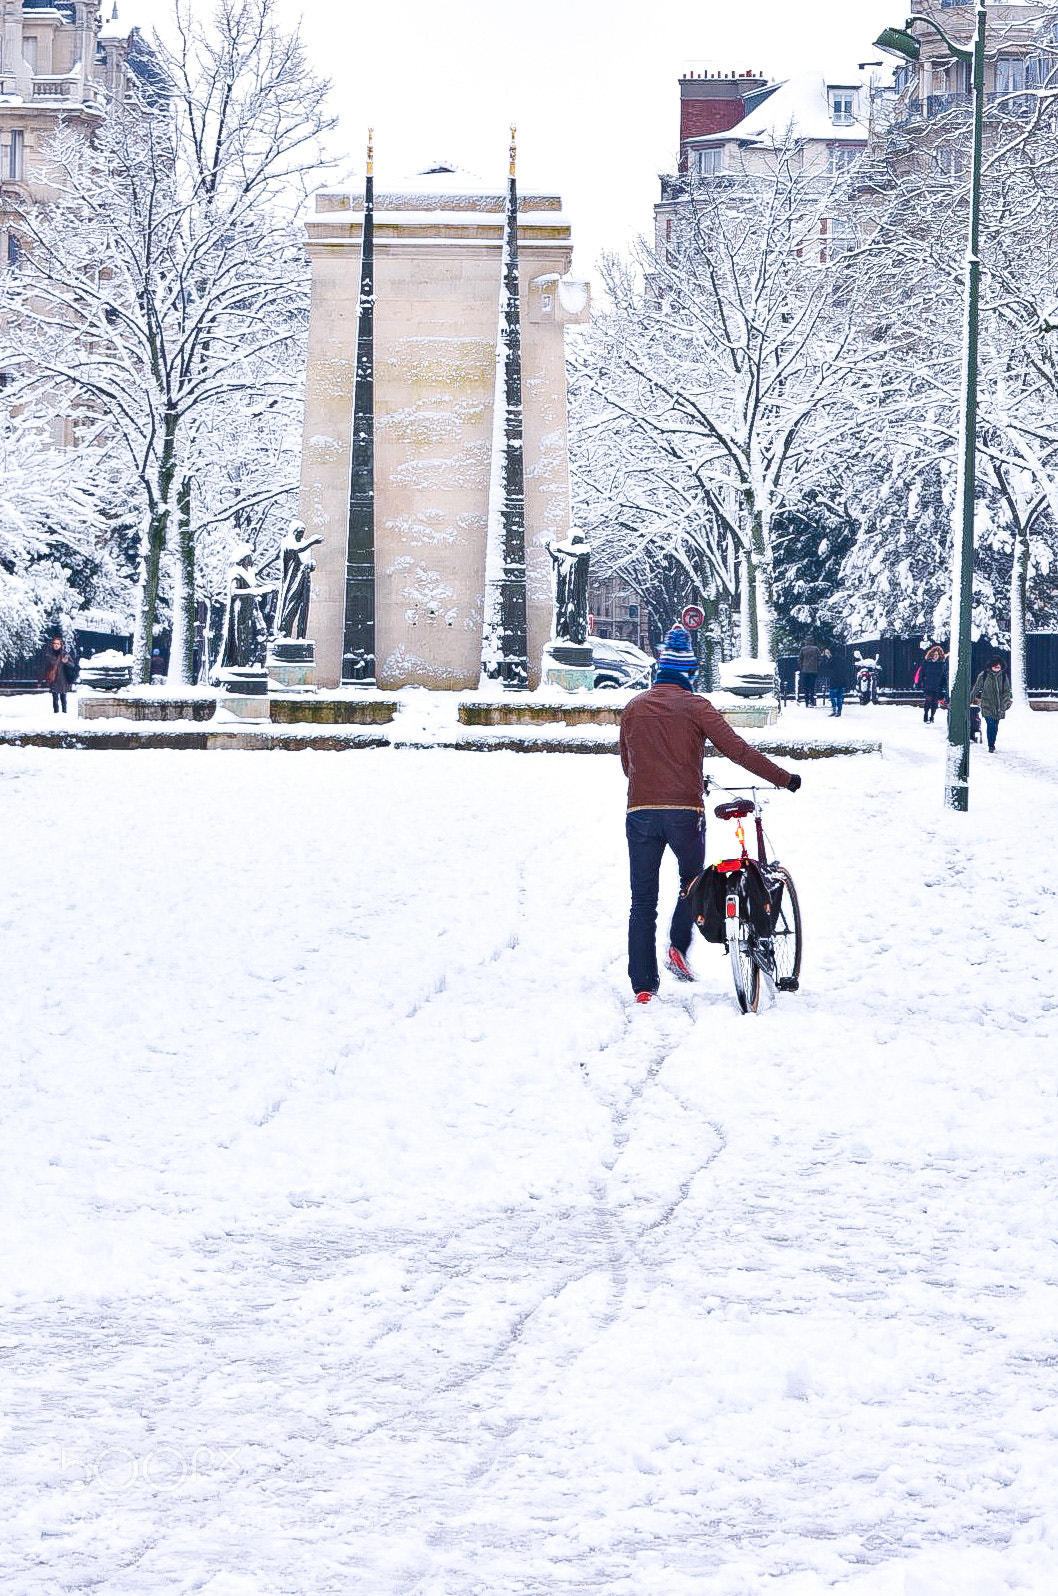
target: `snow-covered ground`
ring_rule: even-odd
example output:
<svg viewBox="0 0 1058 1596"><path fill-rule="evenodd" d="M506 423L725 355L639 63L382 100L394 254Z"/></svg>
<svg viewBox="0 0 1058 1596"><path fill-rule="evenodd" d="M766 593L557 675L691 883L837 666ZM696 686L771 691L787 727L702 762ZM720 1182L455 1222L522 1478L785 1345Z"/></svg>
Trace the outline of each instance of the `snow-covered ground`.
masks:
<svg viewBox="0 0 1058 1596"><path fill-rule="evenodd" d="M274 754L0 752L5 852L0 930L4 1215L1 1231L0 1585L18 1594L90 1590L146 1596L536 1596L587 1591L615 1596L991 1596L1058 1589L1058 1300L1055 910L1058 893L1058 715L1004 725L997 756L975 752L969 817L941 810L943 732L908 710L853 712L850 730L882 729L886 755L802 763L803 791L773 796L769 829L801 889L807 931L802 991L753 1017L739 1016L720 950L696 945L697 987L664 983L658 1004L634 1007L623 971L627 884L617 759L422 751Z"/></svg>

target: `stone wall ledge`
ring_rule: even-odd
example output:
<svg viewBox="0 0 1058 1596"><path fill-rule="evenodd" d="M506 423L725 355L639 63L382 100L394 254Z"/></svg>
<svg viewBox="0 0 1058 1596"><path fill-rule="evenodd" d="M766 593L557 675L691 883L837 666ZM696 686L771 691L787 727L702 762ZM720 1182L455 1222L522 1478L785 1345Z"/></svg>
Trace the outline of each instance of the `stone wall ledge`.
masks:
<svg viewBox="0 0 1058 1596"><path fill-rule="evenodd" d="M470 729L464 734L398 738L384 731L275 729L268 725L226 725L223 730L176 726L167 731L129 726L121 728L34 730L11 727L0 728L0 747L34 747L61 750L120 750L157 749L208 751L234 750L253 751L352 751L364 749L445 749L458 751L583 754L617 754L617 737L542 735L533 731ZM882 742L862 738L838 741L804 741L793 738L760 737L752 745L773 758L799 760L882 753ZM720 757L707 748L707 757Z"/></svg>
<svg viewBox="0 0 1058 1596"><path fill-rule="evenodd" d="M209 721L214 718L220 700L215 694L149 695L92 693L78 695L78 720L116 719L137 722ZM365 699L317 698L307 695L287 695L269 694L270 717L273 723L288 724L365 725L385 724L393 720L398 708L397 699Z"/></svg>
<svg viewBox="0 0 1058 1596"><path fill-rule="evenodd" d="M308 694L284 696L273 694L269 696L272 723L288 724L373 725L386 724L393 721L399 706L395 698L364 698L314 697Z"/></svg>
<svg viewBox="0 0 1058 1596"><path fill-rule="evenodd" d="M255 751L298 751L310 749L326 751L350 751L366 748L387 748L391 745L387 735L362 731L334 732L288 732L272 729L266 722L257 730L252 723L244 727L230 726L222 730L201 730L176 726L170 731L141 729L130 727L120 729L35 731L0 727L0 747L34 747L62 750L126 750L157 749L207 751L230 750Z"/></svg>
<svg viewBox="0 0 1058 1596"><path fill-rule="evenodd" d="M94 692L82 693L77 695L77 714L79 720L118 719L140 722L208 721L216 714L217 696L198 694L162 696L155 694L139 696L132 694Z"/></svg>
<svg viewBox="0 0 1058 1596"><path fill-rule="evenodd" d="M532 699L462 700L458 706L458 719L461 724L474 727L563 724L567 726L588 725L618 725L627 695L622 694L619 700L614 694L616 702L580 704L572 696L569 700L540 702ZM715 706L730 725L737 727L761 728L775 723L778 718L778 706L772 701L757 704L752 699L733 703L722 703Z"/></svg>
<svg viewBox="0 0 1058 1596"><path fill-rule="evenodd" d="M574 700L568 703L536 703L505 700L494 702L461 702L458 707L458 720L463 725L477 727L560 724L569 726L590 724L599 725L619 725L621 716L621 706L578 705Z"/></svg>

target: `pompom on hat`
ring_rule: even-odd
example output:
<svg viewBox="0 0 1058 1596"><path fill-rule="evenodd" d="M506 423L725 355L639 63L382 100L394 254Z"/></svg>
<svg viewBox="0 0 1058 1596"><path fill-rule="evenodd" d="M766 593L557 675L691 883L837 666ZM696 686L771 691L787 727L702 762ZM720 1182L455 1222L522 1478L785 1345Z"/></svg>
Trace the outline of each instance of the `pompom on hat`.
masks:
<svg viewBox="0 0 1058 1596"><path fill-rule="evenodd" d="M688 675L694 675L698 668L698 662L691 645L689 633L681 626L672 627L666 635L658 656L658 665L660 670L681 672Z"/></svg>

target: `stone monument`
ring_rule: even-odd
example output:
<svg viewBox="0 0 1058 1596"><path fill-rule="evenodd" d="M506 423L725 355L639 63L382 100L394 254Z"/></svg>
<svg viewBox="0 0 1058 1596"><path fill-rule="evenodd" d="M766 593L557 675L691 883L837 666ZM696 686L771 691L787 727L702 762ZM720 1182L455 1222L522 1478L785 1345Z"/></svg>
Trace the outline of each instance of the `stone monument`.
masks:
<svg viewBox="0 0 1058 1596"><path fill-rule="evenodd" d="M313 534L324 536L312 585L307 631L316 641L317 680L334 687L342 680L347 591L369 586L373 562L372 679L386 689L411 684L457 689L476 688L481 670L486 548L497 350L497 326L507 201L501 166L491 184L440 165L407 180L366 185L362 193L318 195L307 241L313 275L300 514ZM531 687L552 627L549 541L561 537L569 523L564 326L588 319L588 286L570 279L571 233L557 194L520 191L517 212L523 427L526 612ZM373 543L359 532L350 539L350 497L362 525L363 469L351 480L354 387L358 385L357 352L365 302L371 309ZM370 296L361 290L365 223L370 239Z"/></svg>
<svg viewBox="0 0 1058 1596"><path fill-rule="evenodd" d="M281 572L275 622L275 634L268 648L269 677L284 688L295 690L315 687L315 644L306 637L311 591L311 575L317 563L308 556L308 550L323 543L322 535L307 537L304 522L293 521L280 546Z"/></svg>
<svg viewBox="0 0 1058 1596"><path fill-rule="evenodd" d="M591 689L594 685L593 653L588 639L588 575L591 551L584 534L575 528L570 528L565 542L546 544L554 568L555 596L553 636L543 653L542 672L545 681L572 690Z"/></svg>
<svg viewBox="0 0 1058 1596"><path fill-rule="evenodd" d="M249 544L237 544L232 553L227 585L227 601L219 666L214 677L223 692L222 706L244 719L269 719L268 675L265 663L267 628L258 601L262 594L271 591L270 584L260 584L254 564L254 550Z"/></svg>

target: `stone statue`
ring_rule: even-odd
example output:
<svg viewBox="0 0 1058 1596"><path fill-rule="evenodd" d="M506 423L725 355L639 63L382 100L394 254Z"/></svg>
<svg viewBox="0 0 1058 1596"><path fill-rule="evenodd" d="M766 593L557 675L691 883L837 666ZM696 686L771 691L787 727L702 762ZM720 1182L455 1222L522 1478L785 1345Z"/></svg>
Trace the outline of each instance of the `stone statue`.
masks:
<svg viewBox="0 0 1058 1596"><path fill-rule="evenodd" d="M223 645L220 664L222 668L264 666L267 629L258 601L262 594L271 591L270 584L260 585L254 565L254 550L246 543L235 546L228 575L227 600Z"/></svg>
<svg viewBox="0 0 1058 1596"><path fill-rule="evenodd" d="M279 638L304 639L306 635L310 597L311 573L315 568L315 561L307 557L307 551L324 540L321 534L306 539L306 526L302 521L292 521L280 547L282 569L275 620L275 636Z"/></svg>
<svg viewBox="0 0 1058 1596"><path fill-rule="evenodd" d="M546 546L555 568L556 589L554 635L556 639L579 645L585 645L588 633L588 604L587 591L590 549L584 534L575 528L570 528L567 541L553 544L549 541Z"/></svg>

